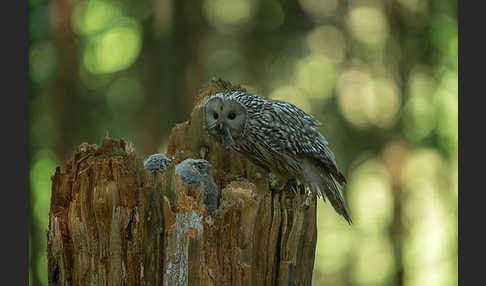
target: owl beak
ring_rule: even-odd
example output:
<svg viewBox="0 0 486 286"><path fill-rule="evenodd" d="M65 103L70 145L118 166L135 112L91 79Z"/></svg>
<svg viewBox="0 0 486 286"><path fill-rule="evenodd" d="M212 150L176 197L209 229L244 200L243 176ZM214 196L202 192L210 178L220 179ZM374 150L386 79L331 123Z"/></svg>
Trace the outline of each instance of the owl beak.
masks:
<svg viewBox="0 0 486 286"><path fill-rule="evenodd" d="M227 126L226 126L221 122L219 125L220 135L222 139L222 143L223 147L227 150L232 148L233 146L234 148L235 143Z"/></svg>

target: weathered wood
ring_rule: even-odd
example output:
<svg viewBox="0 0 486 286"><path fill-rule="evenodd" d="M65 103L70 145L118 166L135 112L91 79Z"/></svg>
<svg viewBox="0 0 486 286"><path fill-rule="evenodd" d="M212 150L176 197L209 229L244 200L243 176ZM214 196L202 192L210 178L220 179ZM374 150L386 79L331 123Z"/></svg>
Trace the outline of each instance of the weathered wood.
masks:
<svg viewBox="0 0 486 286"><path fill-rule="evenodd" d="M179 124L172 130L167 155L173 157L173 163L163 175L158 174L156 186L152 175L143 169L142 163L133 150L122 141L105 139L101 147L84 143L74 153L63 172L58 167L52 179L52 192L48 241L49 285L311 285L316 239L316 200L307 208L303 206L304 195L288 191L277 193L271 191L265 174L238 153L224 150L202 130L202 105L209 95L222 88L234 88L221 81L214 81L199 95L189 121ZM189 157L207 159L212 165L212 176L222 191L218 209L210 215L202 203L204 184L199 188L189 187L174 172L174 165Z"/></svg>

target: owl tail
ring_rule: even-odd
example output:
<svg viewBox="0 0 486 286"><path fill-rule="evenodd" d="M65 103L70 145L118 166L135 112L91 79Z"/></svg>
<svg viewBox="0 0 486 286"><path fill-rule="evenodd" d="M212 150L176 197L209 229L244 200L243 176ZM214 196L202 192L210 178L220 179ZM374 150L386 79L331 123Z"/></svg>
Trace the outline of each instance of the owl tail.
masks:
<svg viewBox="0 0 486 286"><path fill-rule="evenodd" d="M352 221L343 199L333 178L327 172L323 172L320 177L322 178L322 183L320 187L321 192L324 191L323 198L324 200L324 194L329 200L337 213L343 216L350 225Z"/></svg>
<svg viewBox="0 0 486 286"><path fill-rule="evenodd" d="M310 188L311 191L319 197L322 195L323 199L325 203L326 196L331 203L336 212L344 217L350 225L352 221L346 207L344 201L332 176L330 172L329 173L325 166L321 165L317 162L313 160L303 160L303 171L301 174L301 181Z"/></svg>

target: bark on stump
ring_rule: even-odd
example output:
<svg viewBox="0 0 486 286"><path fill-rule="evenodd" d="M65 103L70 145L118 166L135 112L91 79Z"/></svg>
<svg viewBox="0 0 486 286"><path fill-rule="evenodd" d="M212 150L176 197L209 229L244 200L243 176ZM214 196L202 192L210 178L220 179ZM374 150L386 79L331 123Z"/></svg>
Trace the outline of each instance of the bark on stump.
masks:
<svg viewBox="0 0 486 286"><path fill-rule="evenodd" d="M106 138L101 147L84 143L76 150L63 172L58 166L52 180L52 191L48 238L48 259L49 285L311 285L317 235L316 224L316 201L312 200L310 207L303 207L304 195L286 191L278 193L270 191L268 179L259 173L259 169L236 152L223 150L202 128L202 105L209 96L222 87L211 84L198 98L189 121L179 124L172 130L167 155L175 158L165 174L158 174L156 185L152 175L143 168L142 161L125 142ZM204 158L212 164L211 174L222 194L216 211L210 215L202 202L203 184L198 188L188 186L174 172L174 166L186 158Z"/></svg>

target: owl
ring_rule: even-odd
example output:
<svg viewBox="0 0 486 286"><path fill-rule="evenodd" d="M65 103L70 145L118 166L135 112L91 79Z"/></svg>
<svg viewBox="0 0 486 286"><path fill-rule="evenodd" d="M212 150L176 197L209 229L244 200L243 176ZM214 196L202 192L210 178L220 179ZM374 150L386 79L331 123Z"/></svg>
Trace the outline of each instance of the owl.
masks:
<svg viewBox="0 0 486 286"><path fill-rule="evenodd" d="M171 164L172 160L164 155L165 154L153 154L146 158L143 163L144 169L145 169L151 172L154 177L154 181L156 182L157 175L156 177L157 172L163 174Z"/></svg>
<svg viewBox="0 0 486 286"><path fill-rule="evenodd" d="M336 212L341 215L351 224L351 219L337 186L336 181L343 187L347 183L344 175L338 170L334 155L329 148L327 141L317 128L322 124L313 117L294 105L286 102L269 99L241 91L229 91L211 96L204 105L203 116L203 128L226 149L233 149L248 158L251 162L260 167L277 179L274 188L282 190L288 182L294 180L301 183L314 194L330 201Z"/></svg>
<svg viewBox="0 0 486 286"><path fill-rule="evenodd" d="M220 194L219 189L210 175L211 168L211 164L205 160L188 158L176 165L175 170L175 174L181 177L182 181L192 186L199 188L201 182L203 182L205 187L204 186L203 202L205 205L207 210L211 213L217 209L217 205Z"/></svg>

